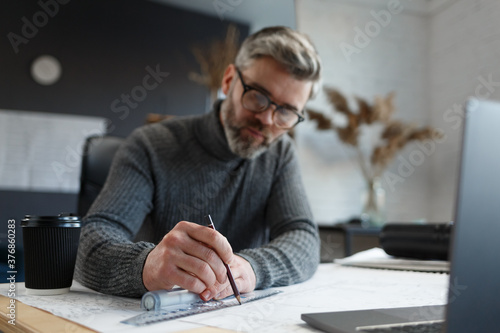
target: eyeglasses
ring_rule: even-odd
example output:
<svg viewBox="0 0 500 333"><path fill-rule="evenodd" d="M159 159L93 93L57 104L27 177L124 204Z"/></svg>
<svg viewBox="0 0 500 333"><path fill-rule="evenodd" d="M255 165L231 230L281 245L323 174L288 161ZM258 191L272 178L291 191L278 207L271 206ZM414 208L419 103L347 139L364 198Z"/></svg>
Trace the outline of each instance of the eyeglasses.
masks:
<svg viewBox="0 0 500 333"><path fill-rule="evenodd" d="M272 116L273 122L276 127L283 129L290 129L306 119L296 111L289 107L279 105L274 102L266 95L255 88L245 84L241 73L239 69L237 69L238 74L244 90L242 94L241 101L244 108L255 113L261 113L267 110L271 105L275 106Z"/></svg>

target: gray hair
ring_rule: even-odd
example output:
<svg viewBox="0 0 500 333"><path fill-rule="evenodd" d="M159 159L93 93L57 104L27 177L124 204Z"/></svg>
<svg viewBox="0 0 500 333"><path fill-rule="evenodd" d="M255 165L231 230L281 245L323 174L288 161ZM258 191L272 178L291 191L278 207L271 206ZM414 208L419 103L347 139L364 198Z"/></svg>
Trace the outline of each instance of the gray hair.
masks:
<svg viewBox="0 0 500 333"><path fill-rule="evenodd" d="M243 42L235 60L235 64L239 69L243 70L251 66L254 60L266 56L270 56L284 67L294 78L313 82L313 87L310 97L314 96L319 89L320 81L321 60L312 42L306 35L293 30L287 27L279 26L265 28L251 35Z"/></svg>

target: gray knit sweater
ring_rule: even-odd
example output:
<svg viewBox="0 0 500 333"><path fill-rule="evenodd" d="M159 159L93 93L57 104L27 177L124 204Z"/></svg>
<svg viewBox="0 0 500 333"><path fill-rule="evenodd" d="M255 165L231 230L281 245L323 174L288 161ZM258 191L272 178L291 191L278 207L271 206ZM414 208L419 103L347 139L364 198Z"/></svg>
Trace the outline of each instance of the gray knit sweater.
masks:
<svg viewBox="0 0 500 333"><path fill-rule="evenodd" d="M75 278L85 286L106 293L125 296L139 297L147 291L142 281L142 271L147 255L169 230L182 220L204 224L203 215L211 214L218 231L226 236L235 253L249 261L256 275L258 288L288 285L306 280L314 273L319 262L319 238L303 187L293 142L287 135L274 142L268 151L253 159L242 159L230 151L220 120L218 108L220 104L216 104L216 110L201 116L180 117L139 128L132 133L116 154L106 184L84 219L75 273ZM151 241L136 241L136 237L147 214L147 228L143 226L140 233Z"/></svg>

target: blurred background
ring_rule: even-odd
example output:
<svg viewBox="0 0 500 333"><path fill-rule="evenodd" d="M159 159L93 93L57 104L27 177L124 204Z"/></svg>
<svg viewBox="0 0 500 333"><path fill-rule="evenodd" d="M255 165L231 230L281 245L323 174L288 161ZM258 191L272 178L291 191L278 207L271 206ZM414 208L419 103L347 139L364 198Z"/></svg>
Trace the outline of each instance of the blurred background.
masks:
<svg viewBox="0 0 500 333"><path fill-rule="evenodd" d="M24 214L55 215L61 212L76 212L83 140L91 134L108 134L125 138L134 129L144 124L150 115L187 115L208 112L213 99L213 88L196 81L203 73L198 50L209 50L217 43L219 51L229 41L237 44L250 34L266 26L285 25L308 34L317 47L323 63L323 86L341 91L355 110L355 96L370 102L393 91L394 118L421 126L428 125L440 130L443 135L440 139L410 144L399 152L380 179L384 203L385 221L398 222L426 221L445 222L453 220L461 128L465 116L463 108L468 97L500 100L500 2L493 0L192 0L109 0L99 1L39 0L2 1L0 15L0 228L0 248L7 248L7 221L14 218L18 226ZM294 134L299 154L304 182L316 221L321 225L334 225L358 218L363 208L366 184L359 167L356 151L340 141L334 131L318 131L314 122L308 121L296 128ZM309 107L335 120L335 114L324 91L320 90L319 95L308 103ZM20 252L22 245L20 229L16 239ZM363 137L363 142L369 144L373 136ZM238 33L229 36L230 26Z"/></svg>

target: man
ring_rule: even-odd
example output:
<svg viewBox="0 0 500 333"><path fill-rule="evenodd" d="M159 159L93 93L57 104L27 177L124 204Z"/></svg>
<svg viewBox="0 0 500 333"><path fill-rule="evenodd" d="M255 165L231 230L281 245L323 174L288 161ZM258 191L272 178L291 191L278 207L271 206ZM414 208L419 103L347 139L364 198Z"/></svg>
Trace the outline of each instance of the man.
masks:
<svg viewBox="0 0 500 333"><path fill-rule="evenodd" d="M216 103L212 112L199 116L181 117L136 129L117 153L105 185L84 220L75 275L82 284L105 293L137 297L149 290L168 289L178 286L199 294L204 300L227 297L233 293L228 280L223 262L230 266L239 291L243 293L256 289L292 284L308 279L315 271L319 262L319 239L303 187L293 144L286 132L303 120L304 106L319 83L320 60L310 41L303 35L284 27L262 29L245 40L235 60L226 70L222 82L222 90L227 98ZM151 222L149 233L154 242L133 242L147 214ZM205 227L203 217L210 213L218 231Z"/></svg>

